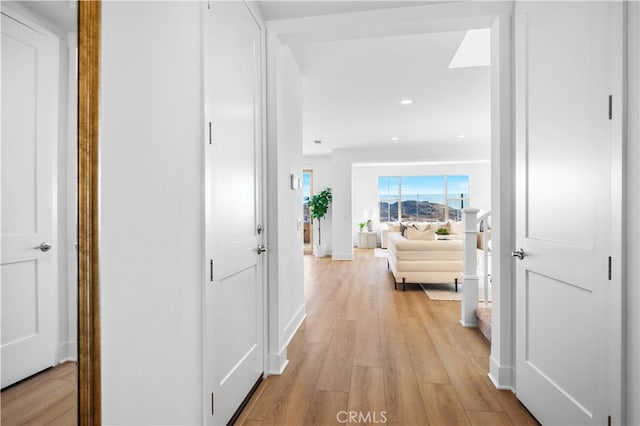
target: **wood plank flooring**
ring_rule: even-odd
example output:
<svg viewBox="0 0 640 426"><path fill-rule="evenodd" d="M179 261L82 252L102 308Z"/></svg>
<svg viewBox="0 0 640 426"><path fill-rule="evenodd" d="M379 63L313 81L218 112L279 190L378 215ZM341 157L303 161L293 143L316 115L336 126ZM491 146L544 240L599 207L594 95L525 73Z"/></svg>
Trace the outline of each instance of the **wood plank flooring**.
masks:
<svg viewBox="0 0 640 426"><path fill-rule="evenodd" d="M1 425L58 425L71 426L77 424L77 379L75 362L66 362L32 377L22 382L3 390L0 395L1 405Z"/></svg>
<svg viewBox="0 0 640 426"><path fill-rule="evenodd" d="M305 256L305 292L307 317L288 348L289 365L282 376L271 376L264 380L236 423L243 425L306 425L359 424L436 425L539 425L510 391L497 391L487 376L490 345L477 329L467 329L459 326L460 302L429 300L419 286L407 286L406 292L394 290L386 259L373 257L373 250L356 250L354 261L335 261Z"/></svg>

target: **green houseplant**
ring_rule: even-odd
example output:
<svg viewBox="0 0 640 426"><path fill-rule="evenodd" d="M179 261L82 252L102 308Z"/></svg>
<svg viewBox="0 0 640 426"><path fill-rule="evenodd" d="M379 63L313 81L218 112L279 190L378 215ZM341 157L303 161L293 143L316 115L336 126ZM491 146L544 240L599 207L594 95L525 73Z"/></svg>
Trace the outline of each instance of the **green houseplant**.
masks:
<svg viewBox="0 0 640 426"><path fill-rule="evenodd" d="M360 222L362 223L358 223L358 225L361 233L364 229L367 224L366 222Z"/></svg>
<svg viewBox="0 0 640 426"><path fill-rule="evenodd" d="M444 227L439 227L435 232L437 239L447 239L447 236L450 234L448 229Z"/></svg>
<svg viewBox="0 0 640 426"><path fill-rule="evenodd" d="M318 243L316 247L316 255L322 257L326 255L327 244L323 245L321 239L321 221L326 215L332 200L332 195L331 188L325 188L324 190L312 196L309 202L310 215L313 219L317 219L318 223Z"/></svg>

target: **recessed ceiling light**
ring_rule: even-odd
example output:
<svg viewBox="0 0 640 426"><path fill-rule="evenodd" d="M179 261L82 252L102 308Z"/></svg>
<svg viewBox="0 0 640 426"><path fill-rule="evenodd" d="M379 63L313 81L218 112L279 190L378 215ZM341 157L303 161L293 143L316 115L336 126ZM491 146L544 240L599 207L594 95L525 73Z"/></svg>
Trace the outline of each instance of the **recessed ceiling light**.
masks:
<svg viewBox="0 0 640 426"><path fill-rule="evenodd" d="M400 139L397 137L393 137L392 136L391 141L397 141Z"/></svg>
<svg viewBox="0 0 640 426"><path fill-rule="evenodd" d="M400 103L404 105L409 105L413 103L414 102L410 99L403 99Z"/></svg>
<svg viewBox="0 0 640 426"><path fill-rule="evenodd" d="M320 140L314 140L313 142L316 144L320 144L323 142Z"/></svg>
<svg viewBox="0 0 640 426"><path fill-rule="evenodd" d="M467 135L466 133L461 133L463 134L459 134L458 137L458 138L463 139L464 139L468 136Z"/></svg>

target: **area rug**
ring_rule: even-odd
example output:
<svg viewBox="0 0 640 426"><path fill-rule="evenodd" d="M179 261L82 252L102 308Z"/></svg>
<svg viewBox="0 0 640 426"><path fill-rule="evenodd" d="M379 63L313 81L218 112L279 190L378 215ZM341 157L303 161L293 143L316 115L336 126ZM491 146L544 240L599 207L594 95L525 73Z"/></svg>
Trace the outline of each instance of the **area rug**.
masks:
<svg viewBox="0 0 640 426"><path fill-rule="evenodd" d="M462 286L460 283L458 287L458 292L455 292L455 288L454 284L420 284L425 293L430 300L459 301L462 299ZM483 293L483 287L482 283L479 287L479 296L478 298L481 303L484 300ZM491 285L490 283L489 292L489 302L492 302L491 291Z"/></svg>

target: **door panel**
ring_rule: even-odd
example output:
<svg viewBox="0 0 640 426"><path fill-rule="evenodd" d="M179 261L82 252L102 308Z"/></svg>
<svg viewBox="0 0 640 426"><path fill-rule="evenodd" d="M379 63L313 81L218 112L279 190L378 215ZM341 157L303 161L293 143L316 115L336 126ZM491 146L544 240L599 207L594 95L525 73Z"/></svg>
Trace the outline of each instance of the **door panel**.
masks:
<svg viewBox="0 0 640 426"><path fill-rule="evenodd" d="M578 286L528 271L525 287L527 303L526 327L527 333L525 337L527 362L530 368L534 369L540 376L548 378L557 391L572 398L588 412L592 411L592 395L591 371L595 370L593 349L589 341L589 333L577 333L571 340L571 345L565 345L566 337L574 335L575 330L593 329L595 325L593 319L593 294ZM568 316L566 310L567 300L571 300L572 313ZM544 309L536 308L544 305ZM553 334L548 332L554 330Z"/></svg>
<svg viewBox="0 0 640 426"><path fill-rule="evenodd" d="M614 219L612 205L611 169L612 129L608 111L608 96L613 93L613 19L619 11L618 6L603 2L519 2L516 6L516 170L517 179L516 246L524 249L525 259L517 260L516 273L516 358L517 396L542 424L605 424L610 410L608 396L613 382L608 381L605 368L616 356L608 347L607 328L614 316L609 303L612 283L608 279L608 260L612 246L610 231Z"/></svg>
<svg viewBox="0 0 640 426"><path fill-rule="evenodd" d="M2 388L54 364L56 328L56 309L54 269L55 260L54 205L54 154L57 143L57 119L56 110L58 84L57 43L53 36L41 33L2 13L2 91L1 204L1 270L0 274L2 307ZM43 242L54 243L54 248L46 253L34 248Z"/></svg>
<svg viewBox="0 0 640 426"><path fill-rule="evenodd" d="M264 371L263 263L264 255L259 254L257 249L264 239L258 228L262 215L262 134L261 125L262 73L261 54L262 32L245 4L241 2L211 2L211 8L205 10L205 117L207 134L211 128L211 139L207 138L205 149L205 205L207 269L205 321L205 369L208 390L213 394L213 413L207 412L208 424L226 424Z"/></svg>

